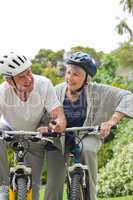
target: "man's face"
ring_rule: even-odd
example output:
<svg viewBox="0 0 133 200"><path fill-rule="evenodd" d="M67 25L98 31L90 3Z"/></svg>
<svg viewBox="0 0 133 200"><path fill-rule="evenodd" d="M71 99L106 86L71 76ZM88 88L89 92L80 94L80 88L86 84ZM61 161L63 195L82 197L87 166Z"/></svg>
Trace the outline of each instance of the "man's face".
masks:
<svg viewBox="0 0 133 200"><path fill-rule="evenodd" d="M17 86L17 89L21 92L31 92L33 89L33 85L34 81L33 76L31 69L32 68L29 68L23 72L19 74L14 77L14 80Z"/></svg>

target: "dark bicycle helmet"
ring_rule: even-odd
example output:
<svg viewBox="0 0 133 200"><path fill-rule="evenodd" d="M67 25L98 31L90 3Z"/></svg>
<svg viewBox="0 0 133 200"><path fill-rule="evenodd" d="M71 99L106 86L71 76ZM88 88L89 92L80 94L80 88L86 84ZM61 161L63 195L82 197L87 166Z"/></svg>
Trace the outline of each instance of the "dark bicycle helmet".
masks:
<svg viewBox="0 0 133 200"><path fill-rule="evenodd" d="M66 60L66 64L70 64L78 66L82 68L87 74L88 75L90 75L92 77L96 74L97 70L97 66L95 61L89 54L82 52L74 52L76 53L72 53Z"/></svg>

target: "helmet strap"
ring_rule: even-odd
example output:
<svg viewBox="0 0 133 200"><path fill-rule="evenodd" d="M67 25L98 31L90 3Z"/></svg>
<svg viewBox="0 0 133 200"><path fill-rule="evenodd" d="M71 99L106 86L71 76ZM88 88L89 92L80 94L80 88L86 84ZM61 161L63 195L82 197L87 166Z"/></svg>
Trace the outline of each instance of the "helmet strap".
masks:
<svg viewBox="0 0 133 200"><path fill-rule="evenodd" d="M26 102L29 95L29 93L25 92L23 92L21 93L17 86L17 85L13 77L12 76L12 80L13 82L15 87L13 87L13 88L15 92L19 97L21 100L25 102L25 100Z"/></svg>
<svg viewBox="0 0 133 200"><path fill-rule="evenodd" d="M11 78L15 87L14 88L15 92L17 92L18 88L16 83L14 79L14 77Z"/></svg>

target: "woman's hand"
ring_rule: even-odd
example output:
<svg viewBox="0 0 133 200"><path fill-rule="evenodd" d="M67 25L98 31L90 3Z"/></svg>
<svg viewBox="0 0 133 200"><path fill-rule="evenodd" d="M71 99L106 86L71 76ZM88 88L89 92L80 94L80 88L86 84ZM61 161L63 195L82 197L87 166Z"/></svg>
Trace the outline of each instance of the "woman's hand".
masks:
<svg viewBox="0 0 133 200"><path fill-rule="evenodd" d="M110 133L111 128L115 125L114 124L110 119L109 121L105 122L102 123L100 129L101 136L102 138L106 138Z"/></svg>
<svg viewBox="0 0 133 200"><path fill-rule="evenodd" d="M110 133L110 129L118 123L125 115L124 113L119 112L115 112L112 116L110 120L106 122L104 122L102 123L100 129L101 137L103 138L107 137Z"/></svg>

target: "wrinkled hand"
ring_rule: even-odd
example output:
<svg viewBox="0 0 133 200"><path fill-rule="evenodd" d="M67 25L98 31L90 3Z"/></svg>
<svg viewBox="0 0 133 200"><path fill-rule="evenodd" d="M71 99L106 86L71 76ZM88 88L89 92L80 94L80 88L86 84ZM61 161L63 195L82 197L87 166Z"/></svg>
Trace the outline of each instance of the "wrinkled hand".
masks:
<svg viewBox="0 0 133 200"><path fill-rule="evenodd" d="M61 124L57 121L56 120L52 120L49 124L49 129L54 132L62 132L60 125Z"/></svg>
<svg viewBox="0 0 133 200"><path fill-rule="evenodd" d="M109 121L105 122L102 123L100 129L100 133L102 138L106 138L110 133L111 128L115 125L114 124L110 119Z"/></svg>
<svg viewBox="0 0 133 200"><path fill-rule="evenodd" d="M49 129L47 128L49 127L43 126L42 126L38 128L37 131L44 134L46 133L47 134Z"/></svg>

